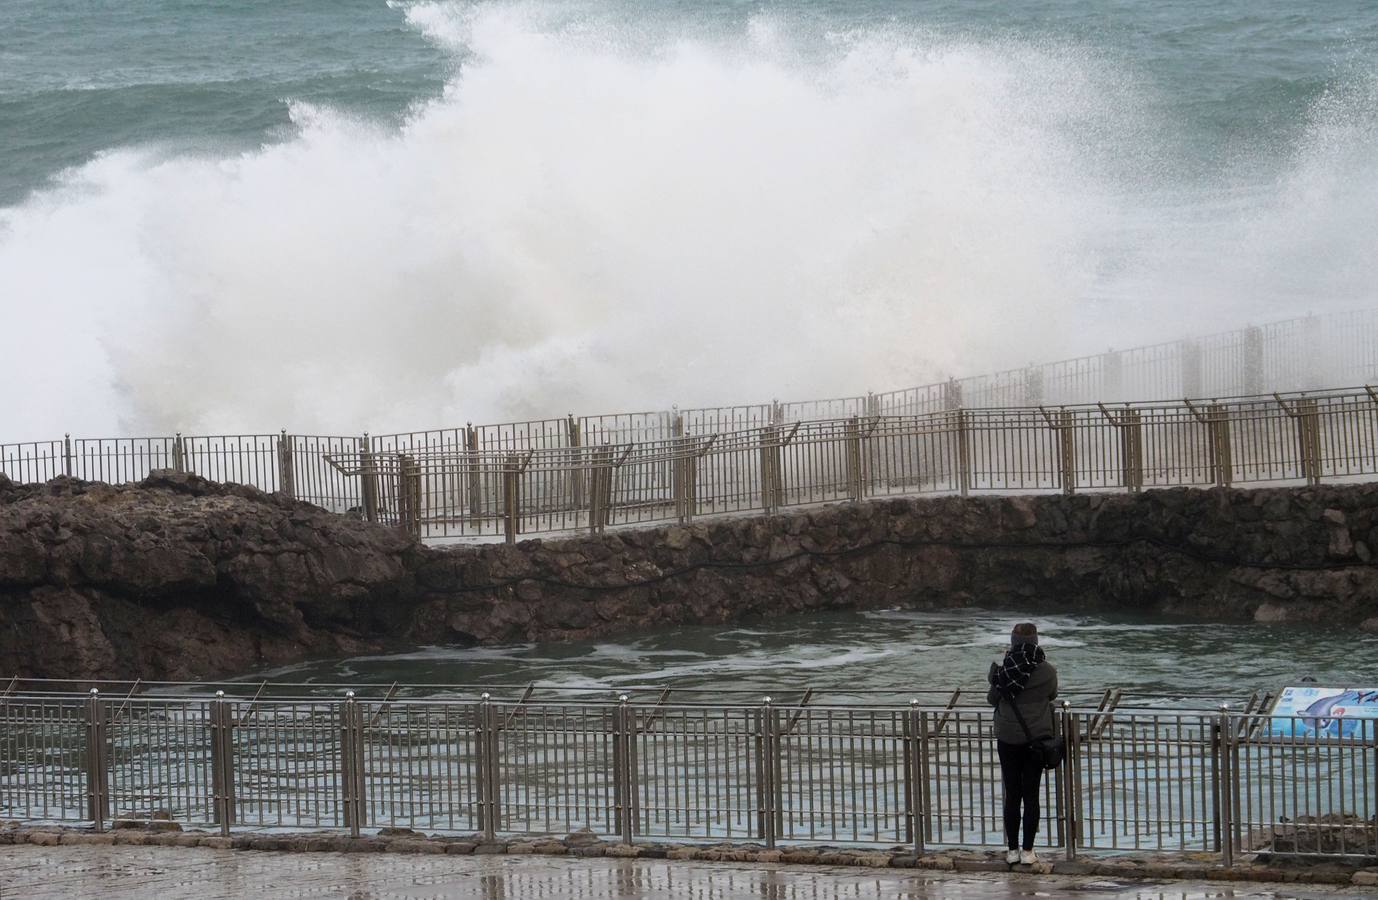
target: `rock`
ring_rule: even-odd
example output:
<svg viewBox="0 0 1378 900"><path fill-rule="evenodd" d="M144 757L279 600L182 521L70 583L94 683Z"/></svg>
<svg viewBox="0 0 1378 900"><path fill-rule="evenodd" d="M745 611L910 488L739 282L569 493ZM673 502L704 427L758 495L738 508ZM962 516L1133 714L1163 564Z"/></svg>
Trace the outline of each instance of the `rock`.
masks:
<svg viewBox="0 0 1378 900"><path fill-rule="evenodd" d="M649 628L888 606L960 607L975 604L1035 609L1160 611L1211 620L1367 622L1378 617L1378 568L1366 566L1378 537L1378 486L1359 484L1287 489L1150 490L1133 495L901 498L829 506L768 517L708 519L689 525L499 545L426 548L394 530L237 485L216 485L188 474L159 473L138 485L104 486L63 478L42 486L5 483L0 491L0 671L47 677L181 679L212 677L319 656L351 655L417 645L590 638Z"/></svg>

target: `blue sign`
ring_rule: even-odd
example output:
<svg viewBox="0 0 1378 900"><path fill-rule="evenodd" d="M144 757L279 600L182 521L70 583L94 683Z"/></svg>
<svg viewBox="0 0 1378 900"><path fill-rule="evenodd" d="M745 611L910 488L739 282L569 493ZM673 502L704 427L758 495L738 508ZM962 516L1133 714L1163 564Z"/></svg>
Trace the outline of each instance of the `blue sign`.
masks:
<svg viewBox="0 0 1378 900"><path fill-rule="evenodd" d="M1378 689L1337 688L1306 686L1285 688L1272 709L1272 733L1276 735L1306 736L1357 737L1365 732L1364 720L1378 720ZM1371 734L1377 724L1366 727Z"/></svg>

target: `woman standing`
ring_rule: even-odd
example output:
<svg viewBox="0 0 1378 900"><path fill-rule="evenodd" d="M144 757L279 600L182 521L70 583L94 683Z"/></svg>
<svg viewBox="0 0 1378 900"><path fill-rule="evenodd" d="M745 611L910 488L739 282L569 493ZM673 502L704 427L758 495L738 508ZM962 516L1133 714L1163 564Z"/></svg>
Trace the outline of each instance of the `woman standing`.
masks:
<svg viewBox="0 0 1378 900"><path fill-rule="evenodd" d="M1021 623L1014 627L1009 648L1001 661L992 663L988 677L991 686L987 696L988 703L995 707L994 728L1004 787L1004 825L1008 848L1006 859L1009 864L1032 864L1038 861L1033 849L1040 817L1039 791L1043 768L1043 759L1032 747L1032 742L1050 738L1055 734L1051 704L1058 691L1057 671L1038 644L1037 627L1032 623ZM1019 842L1022 805L1023 841Z"/></svg>

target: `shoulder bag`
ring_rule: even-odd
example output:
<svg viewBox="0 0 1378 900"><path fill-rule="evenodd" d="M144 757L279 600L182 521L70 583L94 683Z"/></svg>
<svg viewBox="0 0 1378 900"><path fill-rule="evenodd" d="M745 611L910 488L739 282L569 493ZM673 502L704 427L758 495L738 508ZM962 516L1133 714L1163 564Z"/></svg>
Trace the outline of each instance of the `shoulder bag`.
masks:
<svg viewBox="0 0 1378 900"><path fill-rule="evenodd" d="M1035 739L1015 700L1007 695L1003 697L1010 705L1029 742L1030 749L1041 762L1044 768L1049 770L1057 768L1062 762L1065 756L1065 741L1062 735L1055 735L1045 738Z"/></svg>

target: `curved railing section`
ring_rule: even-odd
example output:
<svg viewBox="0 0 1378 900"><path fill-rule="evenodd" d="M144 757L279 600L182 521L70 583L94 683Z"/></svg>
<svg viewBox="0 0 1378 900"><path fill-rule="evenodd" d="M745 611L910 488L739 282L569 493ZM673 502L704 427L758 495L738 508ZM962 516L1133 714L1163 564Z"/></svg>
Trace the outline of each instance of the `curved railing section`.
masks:
<svg viewBox="0 0 1378 900"><path fill-rule="evenodd" d="M189 472L217 481L243 483L404 528L424 539L499 539L691 520L704 515L775 512L802 505L911 494L1145 489L1153 487L1304 483L1378 475L1372 425L1377 402L1370 388L1318 390L1320 384L1378 382L1378 309L1290 320L1184 341L1104 354L893 392L811 401L576 417L379 435L326 436L289 433L59 440L0 445L0 473L22 482L42 482L61 475L114 483L136 481L161 468ZM1213 398L1122 402L1128 396Z"/></svg>

